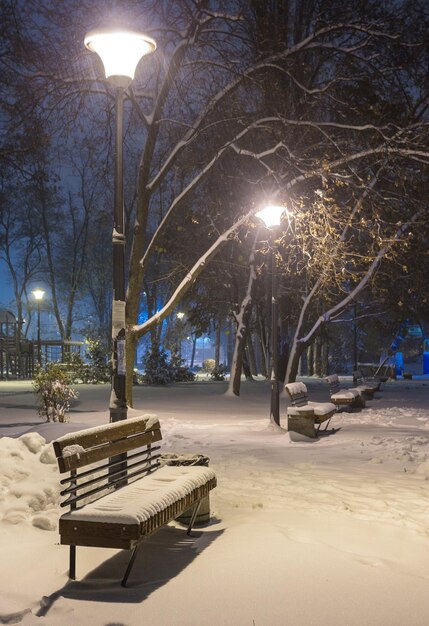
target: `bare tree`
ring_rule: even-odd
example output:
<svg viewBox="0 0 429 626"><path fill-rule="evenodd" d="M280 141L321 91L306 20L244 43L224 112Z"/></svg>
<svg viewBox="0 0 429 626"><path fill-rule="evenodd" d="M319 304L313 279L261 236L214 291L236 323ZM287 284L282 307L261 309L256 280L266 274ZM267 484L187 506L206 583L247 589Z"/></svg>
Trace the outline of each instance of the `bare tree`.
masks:
<svg viewBox="0 0 429 626"><path fill-rule="evenodd" d="M171 229L188 213L198 222L207 201L204 192L207 180L221 181L221 164L228 160L229 169L244 179L249 190L238 207L227 202L213 221L220 220L222 233L242 211L269 196L284 194L296 213L308 201L314 211L302 212L307 221L315 217L317 190L322 190L327 224L338 234L352 213L357 197L369 189L375 172L382 166L385 172L359 215L369 232L381 223L377 215L388 203L392 176L406 167L425 170L428 160L426 112L427 82L420 81L427 66L424 37L427 9L424 2L398 2L391 8L370 1L350 8L334 0L327 3L308 1L297 3L200 0L170 3L151 0L137 3L130 0L122 4L133 22L151 25L147 32L158 41L158 51L150 62L143 61L128 95L130 163L136 157L136 185L129 202L130 227L128 288L126 305L128 397L131 402L131 374L138 337L153 327L173 307L212 255L204 254L191 271L184 266L176 276L178 286L164 307L146 324L137 324L144 285L156 265L159 249L168 247L174 263L175 247ZM77 4L72 23L66 19L64 7L34 0L20 7L21 15L31 20L30 10L38 9L38 18L33 23L38 55L26 66L25 50L20 52L19 69L33 98L26 100L27 109L33 102L50 115L54 110L70 131L78 110L88 118L110 127L112 93L98 63L81 48L85 24L100 17L98 10L85 2ZM309 293L317 280L311 272L323 266L323 256L315 238L308 237L307 252L317 260L302 269L303 261L298 259L298 276L304 279L308 274ZM257 19L276 24L276 45L253 45ZM328 305L342 287L338 272L324 272L324 296ZM393 234L393 219L380 239L372 243L365 257L368 268ZM65 48L58 47L55 64L44 47L49 39L55 45L52 25L62 23ZM331 211L333 204L327 200L332 189L337 206L346 207L344 213ZM351 245L360 236L353 230L346 243ZM261 11L255 17L251 4ZM409 219L416 212L409 206ZM366 271L361 263L360 276ZM365 212L374 212L375 220Z"/></svg>

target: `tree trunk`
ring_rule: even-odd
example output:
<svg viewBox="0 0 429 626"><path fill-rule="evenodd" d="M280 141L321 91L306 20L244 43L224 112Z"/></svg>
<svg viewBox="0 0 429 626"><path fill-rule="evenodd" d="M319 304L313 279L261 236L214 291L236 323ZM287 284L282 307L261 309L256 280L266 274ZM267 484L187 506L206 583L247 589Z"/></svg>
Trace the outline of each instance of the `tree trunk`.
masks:
<svg viewBox="0 0 429 626"><path fill-rule="evenodd" d="M232 320L229 320L228 325L227 338L226 342L227 362L227 366L230 371L232 366L234 346L233 339L233 327Z"/></svg>
<svg viewBox="0 0 429 626"><path fill-rule="evenodd" d="M242 365L243 372L245 376L246 380L252 380L253 382L253 377L250 369L249 362L247 357L248 353L247 349L244 349L242 353L243 354ZM247 330L246 335L246 343L249 335L249 332Z"/></svg>
<svg viewBox="0 0 429 626"><path fill-rule="evenodd" d="M296 379L298 374L298 370L300 358L306 348L306 346L299 344L298 345L294 353L290 355L288 363L288 373L285 382L294 382ZM308 359L309 364L311 359ZM308 375L311 375L309 370Z"/></svg>
<svg viewBox="0 0 429 626"><path fill-rule="evenodd" d="M321 340L320 336L318 337L317 337L314 343L314 362L313 371L314 375L320 378L322 374L321 356L322 352L321 347Z"/></svg>
<svg viewBox="0 0 429 626"><path fill-rule="evenodd" d="M258 351L260 362L260 367L258 368L265 377L269 377L268 357L266 349L266 345L265 328L259 310L257 312L257 327L258 331L257 333L259 350Z"/></svg>
<svg viewBox="0 0 429 626"><path fill-rule="evenodd" d="M240 395L241 374L243 363L243 355L249 329L249 323L253 302L252 295L256 279L255 262L255 253L256 237L250 254L249 263L250 268L246 294L241 304L239 312L236 317L237 321L237 329L233 357L231 367L231 373L227 393L228 394Z"/></svg>
<svg viewBox="0 0 429 626"><path fill-rule="evenodd" d="M247 350L248 360L251 372L253 376L258 376L258 371L255 351L253 341L253 337L252 333L249 333L247 341Z"/></svg>
<svg viewBox="0 0 429 626"><path fill-rule="evenodd" d="M138 339L134 333L126 333L126 373L127 371L126 380L126 397L128 407L133 407L133 387L134 365L137 343Z"/></svg>
<svg viewBox="0 0 429 626"><path fill-rule="evenodd" d="M304 350L301 355L299 360L298 369L299 376L304 376L307 372L307 352Z"/></svg>
<svg viewBox="0 0 429 626"><path fill-rule="evenodd" d="M325 335L322 339L321 354L321 377L325 377L329 375L329 343L328 339Z"/></svg>
<svg viewBox="0 0 429 626"><path fill-rule="evenodd" d="M195 357L196 349L197 337L195 333L192 337L192 352L190 366L191 370L194 366Z"/></svg>
<svg viewBox="0 0 429 626"><path fill-rule="evenodd" d="M314 344L310 344L310 346L308 346L307 355L307 362L308 376L313 376L314 372ZM298 358L296 358L296 366L298 366Z"/></svg>
<svg viewBox="0 0 429 626"><path fill-rule="evenodd" d="M215 367L217 368L219 367L220 359L220 349L221 337L222 319L220 315L217 320L216 330L215 349Z"/></svg>

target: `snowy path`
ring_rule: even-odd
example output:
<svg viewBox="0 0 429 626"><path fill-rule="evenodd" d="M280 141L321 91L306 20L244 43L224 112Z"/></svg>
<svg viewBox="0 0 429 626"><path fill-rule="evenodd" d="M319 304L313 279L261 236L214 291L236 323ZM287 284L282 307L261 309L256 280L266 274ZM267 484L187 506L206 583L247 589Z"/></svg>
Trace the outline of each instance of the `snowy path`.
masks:
<svg viewBox="0 0 429 626"><path fill-rule="evenodd" d="M269 400L269 386L262 382L244 386L242 399L224 398L222 385L137 390L137 411L155 412L161 417L165 451L200 452L209 455L220 484L211 497L213 524L197 532L197 539L187 539L180 526L163 529L142 547L127 590L117 585L128 555L114 550L78 549L78 582L69 584L66 577L67 548L55 545L57 532L39 528L56 522L57 508L46 496L46 489L56 484L55 466L38 460L50 447L45 446L35 455L20 440L0 439L0 550L0 624L15 612L14 622L30 625L159 626L312 626L428 626L429 612L429 382L391 383L361 413L335 415L334 426L341 429L315 442L291 442L288 434L280 434L269 428L265 414ZM6 427L16 435L30 428L35 421L29 395L3 396L0 387L1 423L17 424ZM100 423L105 417L106 388L82 389L78 411L73 412L71 427ZM321 383L310 381L310 396L323 400L327 392ZM58 427L35 427L47 437ZM22 407L10 408L6 420L5 401ZM37 438L30 434L26 445L33 445ZM15 472L13 480L5 481L4 474Z"/></svg>

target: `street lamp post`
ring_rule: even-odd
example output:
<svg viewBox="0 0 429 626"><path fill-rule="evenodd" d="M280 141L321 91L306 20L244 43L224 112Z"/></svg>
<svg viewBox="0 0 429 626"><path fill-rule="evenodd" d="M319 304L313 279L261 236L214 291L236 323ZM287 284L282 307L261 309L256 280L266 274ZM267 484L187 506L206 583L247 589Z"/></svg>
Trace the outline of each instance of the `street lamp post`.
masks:
<svg viewBox="0 0 429 626"><path fill-rule="evenodd" d="M179 363L181 364L182 358L182 338L184 327L184 321L185 313L183 312L178 312L176 315L178 322L178 334L177 343Z"/></svg>
<svg viewBox="0 0 429 626"><path fill-rule="evenodd" d="M34 297L37 303L37 311L38 315L37 320L37 336L38 357L38 362L39 368L42 364L41 345L41 302L43 299L45 291L38 289L32 291Z"/></svg>
<svg viewBox="0 0 429 626"><path fill-rule="evenodd" d="M278 286L275 256L275 238L274 231L280 224L282 214L285 212L285 207L280 206L270 205L261 210L256 214L270 231L271 237L270 245L272 278L271 301L271 392L270 415L270 421L280 426L279 391L278 362Z"/></svg>
<svg viewBox="0 0 429 626"><path fill-rule="evenodd" d="M114 223L112 239L113 249L113 291L112 314L112 380L109 410L111 422L127 419L126 381L125 346L125 240L124 217L123 160L123 111L124 93L133 79L137 65L143 56L152 52L156 49L155 41L142 33L120 29L98 29L87 32L84 42L87 48L98 55L103 63L106 77L115 90L115 117L116 121L115 144L114 210Z"/></svg>

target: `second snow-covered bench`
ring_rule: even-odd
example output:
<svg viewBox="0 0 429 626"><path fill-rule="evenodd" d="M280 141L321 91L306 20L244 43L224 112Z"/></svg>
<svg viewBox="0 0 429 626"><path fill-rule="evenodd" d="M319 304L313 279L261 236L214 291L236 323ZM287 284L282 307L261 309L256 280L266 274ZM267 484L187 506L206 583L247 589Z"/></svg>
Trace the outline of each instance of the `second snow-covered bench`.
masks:
<svg viewBox="0 0 429 626"><path fill-rule="evenodd" d="M361 388L355 388L341 389L338 375L334 374L326 377L326 381L329 385L330 397L331 402L338 406L347 406L351 408L365 408L365 401L364 390Z"/></svg>
<svg viewBox="0 0 429 626"><path fill-rule="evenodd" d="M332 402L321 402L323 403L309 401L308 396L307 387L303 382L286 383L285 388L291 400L292 405L287 408L288 430L302 434L312 438L316 438L322 423L327 421L325 429L326 430L333 415L338 408Z"/></svg>
<svg viewBox="0 0 429 626"><path fill-rule="evenodd" d="M210 468L201 466L160 466L159 446L152 446L162 439L159 420L152 416L141 416L68 434L53 442L60 473L70 472L70 476L60 481L64 488L60 495L67 497L60 506L69 506L70 510L61 516L59 523L60 543L70 546L70 578L75 580L76 568L76 546L119 548L131 550L131 557L121 583L125 586L136 556L137 550L144 539L186 511L194 507L187 530L190 534L202 501L216 485L216 476Z"/></svg>

